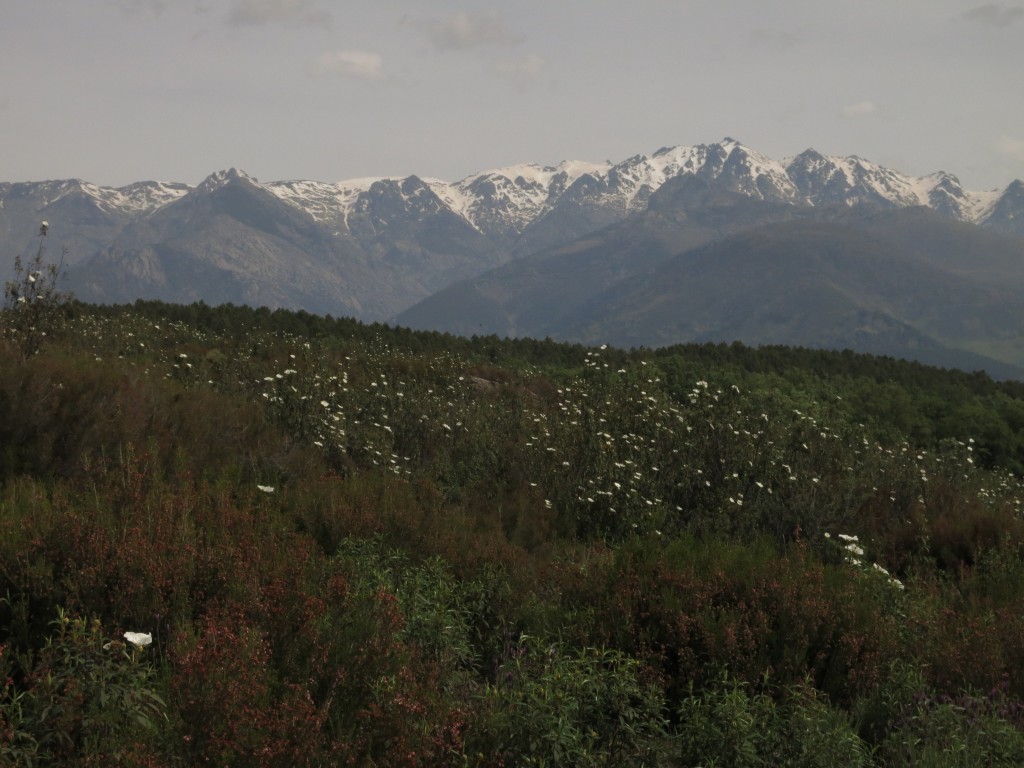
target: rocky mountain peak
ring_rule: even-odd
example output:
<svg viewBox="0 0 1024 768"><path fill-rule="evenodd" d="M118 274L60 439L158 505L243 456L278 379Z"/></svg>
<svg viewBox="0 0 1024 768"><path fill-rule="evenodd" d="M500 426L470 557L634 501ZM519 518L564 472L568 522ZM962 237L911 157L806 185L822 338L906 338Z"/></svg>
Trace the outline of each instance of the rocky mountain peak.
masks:
<svg viewBox="0 0 1024 768"><path fill-rule="evenodd" d="M235 182L247 182L254 185L260 185L257 179L236 168L233 167L226 170L216 171L205 178L196 188L197 191L204 192L212 192L228 184Z"/></svg>

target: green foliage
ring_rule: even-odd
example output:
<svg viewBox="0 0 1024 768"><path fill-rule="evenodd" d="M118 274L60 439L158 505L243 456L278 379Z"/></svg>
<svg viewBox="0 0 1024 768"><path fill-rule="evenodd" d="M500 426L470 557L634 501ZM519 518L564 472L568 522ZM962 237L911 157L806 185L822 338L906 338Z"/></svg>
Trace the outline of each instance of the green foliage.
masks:
<svg viewBox="0 0 1024 768"><path fill-rule="evenodd" d="M969 700L958 702L923 702L904 713L905 719L880 746L878 757L880 763L887 766L929 766L957 768L1010 768L1024 763L1024 736L1019 727Z"/></svg>
<svg viewBox="0 0 1024 768"><path fill-rule="evenodd" d="M6 681L0 699L0 755L6 764L27 766L51 764L75 765L102 760L111 765L128 765L135 759L158 756L158 736L166 721L166 704L157 691L154 667L145 659L146 649L121 640L106 640L99 621L70 616L60 610L52 623L54 632L40 649L19 649L4 645L0 663Z"/></svg>
<svg viewBox="0 0 1024 768"><path fill-rule="evenodd" d="M794 765L1010 764L1019 756L1024 656L1024 487L1018 474L1024 393L1019 384L844 353L717 345L625 352L528 340L460 339L279 310L140 303L132 307L73 307L63 332L27 357L15 343L0 347L0 595L0 642L6 667L2 742L12 761L161 765ZM146 628L154 645L135 656L102 638L102 627ZM92 620L47 624L54 604ZM116 698L77 697L98 678Z"/></svg>
<svg viewBox="0 0 1024 768"><path fill-rule="evenodd" d="M724 674L711 688L701 692L694 692L681 703L679 737L681 764L685 766L727 766L731 768L753 768L783 766L794 768L856 767L869 765L870 749L856 734L847 718L832 709L815 694L812 688L800 687L784 692L780 702L764 691L753 690L751 686Z"/></svg>
<svg viewBox="0 0 1024 768"><path fill-rule="evenodd" d="M466 750L471 755L501 759L512 765L639 766L654 764L665 747L666 735L662 698L656 687L643 681L640 667L634 660L610 649L571 649L558 642L546 642L534 637L522 636L508 649L508 658L497 668L495 681L478 694L476 704L482 711L478 727L467 741Z"/></svg>
<svg viewBox="0 0 1024 768"><path fill-rule="evenodd" d="M1024 761L1024 732L1020 729L1022 710L1019 702L1007 696L1004 687L996 687L984 695L964 691L954 696L931 689L918 667L901 662L894 662L888 680L860 704L861 729L877 743L876 763L883 766L1014 766Z"/></svg>

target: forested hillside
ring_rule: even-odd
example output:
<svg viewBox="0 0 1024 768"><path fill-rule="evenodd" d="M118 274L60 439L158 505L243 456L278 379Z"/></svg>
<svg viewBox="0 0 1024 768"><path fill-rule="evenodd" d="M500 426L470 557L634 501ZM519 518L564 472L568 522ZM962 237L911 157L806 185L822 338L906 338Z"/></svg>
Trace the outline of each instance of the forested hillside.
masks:
<svg viewBox="0 0 1024 768"><path fill-rule="evenodd" d="M282 311L145 302L114 308L69 303L30 317L16 299L4 308L0 369L0 763L14 765L435 766L800 766L1019 765L1024 763L1024 486L1024 385L876 357L793 348L698 345L632 352L493 337L458 338Z"/></svg>

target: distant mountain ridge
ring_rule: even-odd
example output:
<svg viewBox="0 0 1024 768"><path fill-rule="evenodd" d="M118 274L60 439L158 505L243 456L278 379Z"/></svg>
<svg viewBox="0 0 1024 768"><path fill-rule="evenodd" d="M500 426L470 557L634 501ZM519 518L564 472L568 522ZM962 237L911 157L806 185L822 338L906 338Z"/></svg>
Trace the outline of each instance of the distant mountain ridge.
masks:
<svg viewBox="0 0 1024 768"><path fill-rule="evenodd" d="M239 169L216 171L194 187L182 183L141 182L114 189L79 180L0 183L0 238L7 262L34 251L39 220L50 221L49 249L67 249L69 287L84 300L113 303L152 298L175 302L235 303L291 308L456 332L541 335L580 340L614 338L625 344L659 344L740 333L752 343L865 344L913 356L915 349L950 350L1024 366L1024 349L1000 323L1024 322L1009 305L1024 273L1024 183L1017 179L1001 190L968 191L948 172L912 177L854 156L826 156L812 149L778 161L728 138L716 143L667 147L618 162L566 161L553 166L522 164L484 171L454 182L416 176L363 178L334 183L297 180L262 183ZM896 241L870 240L884 252L930 272L927 281L953 299L952 326L920 310L928 297L899 302L889 293L855 296L839 291L849 311L830 312L803 305L801 322L780 319L781 304L751 312L749 323L729 296L702 292L699 273L664 266L687 252L725 242L724 250L707 250L724 264L754 242L736 237L765 227L813 221L828 228L874 213L928 212L927 218L902 217ZM649 312L653 294L639 285L644 280L683 280L689 287L657 285L663 307L710 299L709 307L728 307L733 319L710 316L704 324L684 315ZM956 306L982 312L988 290L996 307L981 322L958 317ZM813 231L796 229L772 238L795 250ZM825 271L806 290L829 294L836 275ZM926 262L918 252L925 241L949 263ZM842 326L817 335L814 324L859 322L858 330ZM971 273L979 268L998 276L986 282ZM717 260L702 261L708 277L716 271ZM863 263L876 270L884 261L869 257Z"/></svg>
<svg viewBox="0 0 1024 768"><path fill-rule="evenodd" d="M372 192L380 186L399 186L412 179L430 191L452 211L486 236L519 234L557 208L563 197L581 198L624 215L644 207L649 196L669 179L685 174L715 180L752 197L816 206L872 204L887 207L926 206L951 219L1023 232L1019 219L1024 201L1024 183L1016 180L1004 189L976 192L964 190L956 176L943 171L915 178L856 157L825 156L812 149L788 159L774 160L729 138L710 145L665 147L649 155L637 155L615 164L568 161L555 166L524 164L480 172L454 183L411 176L404 179L381 177L328 184L313 182L271 182L265 187L323 222L346 222L353 211L367 210Z"/></svg>
<svg viewBox="0 0 1024 768"><path fill-rule="evenodd" d="M0 210L9 208L12 202L28 199L37 211L74 195L91 198L100 209L115 215L147 215L195 190L212 188L240 175L311 215L316 221L345 232L354 216L371 213L383 189L399 189L402 202L415 209L414 196L429 193L443 206L486 236L518 235L556 208L564 196L581 198L624 214L643 208L650 194L668 179L687 174L720 181L754 198L779 200L814 206L872 204L888 207L926 206L949 218L1024 233L1024 182L1015 180L1002 190L965 191L956 176L942 171L916 178L854 156L826 156L811 148L791 158L774 160L728 137L719 143L664 147L649 155L636 155L615 164L567 161L552 167L529 163L482 171L455 182L416 177L373 177L336 182L308 181L276 181L262 184L238 169L214 172L195 188L181 183L139 182L115 189L77 180L13 183L0 183Z"/></svg>

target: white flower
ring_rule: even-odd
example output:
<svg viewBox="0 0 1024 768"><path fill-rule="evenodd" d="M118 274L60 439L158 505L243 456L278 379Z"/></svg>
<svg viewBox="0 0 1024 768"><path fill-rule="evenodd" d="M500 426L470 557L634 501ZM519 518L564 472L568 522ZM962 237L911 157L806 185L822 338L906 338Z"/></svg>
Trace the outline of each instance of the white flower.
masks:
<svg viewBox="0 0 1024 768"><path fill-rule="evenodd" d="M148 645L152 643L152 635L148 633L142 633L128 631L123 634L125 640L140 648Z"/></svg>
<svg viewBox="0 0 1024 768"><path fill-rule="evenodd" d="M257 489L265 493L273 493L275 490L274 486L256 485Z"/></svg>

